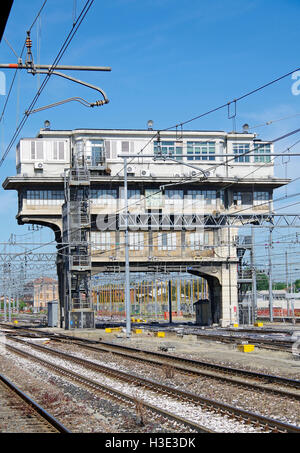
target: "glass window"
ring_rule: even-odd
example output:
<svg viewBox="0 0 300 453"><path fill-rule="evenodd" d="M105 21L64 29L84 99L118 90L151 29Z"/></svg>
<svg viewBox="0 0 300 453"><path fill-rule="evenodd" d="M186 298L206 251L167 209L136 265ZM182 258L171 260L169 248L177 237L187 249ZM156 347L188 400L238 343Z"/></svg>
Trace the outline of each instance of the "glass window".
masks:
<svg viewBox="0 0 300 453"><path fill-rule="evenodd" d="M141 193L139 189L128 189L127 192L128 209L129 208L131 208L140 207ZM120 203L123 207L125 205L124 188L121 188L120 191Z"/></svg>
<svg viewBox="0 0 300 453"><path fill-rule="evenodd" d="M129 250L136 250L136 251L145 249L144 248L144 233L142 232L129 232Z"/></svg>
<svg viewBox="0 0 300 453"><path fill-rule="evenodd" d="M204 239L204 234L205 233L196 231L197 232L191 232L189 236L190 242L190 248L193 250L201 250L203 249Z"/></svg>
<svg viewBox="0 0 300 453"><path fill-rule="evenodd" d="M233 153L238 155L241 154L241 156L237 157L234 158L234 161L237 162L249 162L249 155L243 155L246 153L250 151L250 146L249 144L241 143L234 143L233 146Z"/></svg>
<svg viewBox="0 0 300 453"><path fill-rule="evenodd" d="M63 160L65 159L64 146L64 142L62 141L54 141L53 144L52 152L52 156L53 160Z"/></svg>
<svg viewBox="0 0 300 453"><path fill-rule="evenodd" d="M262 155L259 154L270 154L271 152L271 145L269 144L262 144L264 145L259 144L255 144L254 151L254 162L260 162L267 163L271 162L271 157Z"/></svg>
<svg viewBox="0 0 300 453"><path fill-rule="evenodd" d="M122 141L121 144L121 149L122 153L127 153L125 154L129 153L129 141Z"/></svg>
<svg viewBox="0 0 300 453"><path fill-rule="evenodd" d="M34 160L43 160L44 156L43 146L43 142L41 141L31 141L31 159Z"/></svg>
<svg viewBox="0 0 300 453"><path fill-rule="evenodd" d="M165 189L165 206L179 207L180 205L182 208L183 200L183 194L184 194L183 190L171 190L167 189L166 191Z"/></svg>
<svg viewBox="0 0 300 453"><path fill-rule="evenodd" d="M201 207L200 202L205 203L207 205L215 205L216 203L216 194L217 196L216 190L188 190L187 195L188 195L188 199L196 200L196 204L197 203L199 202L199 207L200 205Z"/></svg>
<svg viewBox="0 0 300 453"><path fill-rule="evenodd" d="M249 206L253 204L253 194L250 192L234 192L233 197L233 204L236 206L244 205Z"/></svg>
<svg viewBox="0 0 300 453"><path fill-rule="evenodd" d="M165 232L161 233L158 233L158 249L161 250L168 250L172 251L176 250L176 232Z"/></svg>
<svg viewBox="0 0 300 453"><path fill-rule="evenodd" d="M254 200L253 204L257 206L258 205L262 205L260 204L267 206L267 202L269 201L269 192L261 191L257 191L259 192L254 192Z"/></svg>
<svg viewBox="0 0 300 453"><path fill-rule="evenodd" d="M91 145L91 165L93 166L97 166L101 164L103 162L104 158L104 141L102 140L92 140L90 141Z"/></svg>
<svg viewBox="0 0 300 453"><path fill-rule="evenodd" d="M162 198L162 192L158 189L145 189L145 194L146 206L147 210L149 208L162 208L162 203L163 205Z"/></svg>
<svg viewBox="0 0 300 453"><path fill-rule="evenodd" d="M55 191L46 191L32 190L28 190L27 193L27 205L62 205L64 201L64 192L59 190Z"/></svg>
<svg viewBox="0 0 300 453"><path fill-rule="evenodd" d="M225 205L225 195L224 190L220 190L219 194L220 202L222 205Z"/></svg>
<svg viewBox="0 0 300 453"><path fill-rule="evenodd" d="M176 146L176 143L173 141L155 141L154 144L154 153L155 155L159 155L168 156L180 161L182 158L181 153L182 155L182 146Z"/></svg>
<svg viewBox="0 0 300 453"><path fill-rule="evenodd" d="M198 160L207 161L205 160L214 161L215 159L215 142L208 142L196 141L194 142L187 142L187 154L191 154L194 156L189 156L188 155L187 160Z"/></svg>
<svg viewBox="0 0 300 453"><path fill-rule="evenodd" d="M110 250L111 246L111 233L109 232L97 231L95 232L91 232L91 249L94 250Z"/></svg>
<svg viewBox="0 0 300 453"><path fill-rule="evenodd" d="M109 206L116 202L115 201L117 197L117 191L112 189L113 190L107 189L91 189L90 192L90 197L93 204L104 206Z"/></svg>

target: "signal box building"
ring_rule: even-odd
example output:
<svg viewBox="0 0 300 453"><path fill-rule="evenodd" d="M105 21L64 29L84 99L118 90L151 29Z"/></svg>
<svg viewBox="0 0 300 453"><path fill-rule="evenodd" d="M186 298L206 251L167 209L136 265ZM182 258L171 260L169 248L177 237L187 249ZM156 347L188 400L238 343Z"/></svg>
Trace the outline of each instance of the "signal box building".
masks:
<svg viewBox="0 0 300 453"><path fill-rule="evenodd" d="M16 175L8 177L3 184L4 189L18 191L18 210L16 218L19 224L35 224L47 226L54 231L59 251L64 248L62 206L65 201L65 176L67 171L79 162L83 162L89 173L89 201L90 220L89 241L91 245L91 268L93 273L124 271L125 257L125 227L126 219L124 189L124 161L123 156L127 156L129 247L130 272L188 272L207 279L209 287L209 302L211 323L227 326L238 321L238 272L237 238L239 226L268 217L273 210L272 202L274 189L286 184L287 180L274 177L272 158L273 146L270 142L258 140L256 135L244 131L240 133L229 133L222 131L184 131L124 130L59 130L41 129L36 138L22 138L16 148ZM64 289L61 276L64 264L59 253L57 263L60 298L62 302ZM60 314L64 318L64 308L61 303ZM80 189L75 196L80 197Z"/></svg>

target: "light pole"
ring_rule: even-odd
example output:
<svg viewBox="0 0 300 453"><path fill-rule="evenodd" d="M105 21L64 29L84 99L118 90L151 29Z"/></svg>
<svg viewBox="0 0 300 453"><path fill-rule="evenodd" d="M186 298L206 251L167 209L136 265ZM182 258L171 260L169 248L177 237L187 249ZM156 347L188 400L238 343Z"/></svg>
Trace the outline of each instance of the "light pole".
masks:
<svg viewBox="0 0 300 453"><path fill-rule="evenodd" d="M128 339L131 334L131 318L130 283L130 278L129 255L129 243L128 220L128 193L127 170L127 159L125 156L124 161L124 188L125 210L125 301L126 323L126 335Z"/></svg>
<svg viewBox="0 0 300 453"><path fill-rule="evenodd" d="M270 318L270 322L273 322L273 301L272 284L273 280L272 273L272 256L271 252L272 248L272 237L273 227L270 227L269 236L269 306Z"/></svg>

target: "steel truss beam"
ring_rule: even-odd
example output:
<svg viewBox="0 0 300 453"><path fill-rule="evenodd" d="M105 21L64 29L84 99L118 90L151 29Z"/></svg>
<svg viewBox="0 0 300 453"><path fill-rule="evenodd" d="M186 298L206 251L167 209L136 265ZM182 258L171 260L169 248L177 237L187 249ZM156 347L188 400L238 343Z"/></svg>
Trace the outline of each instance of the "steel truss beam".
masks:
<svg viewBox="0 0 300 453"><path fill-rule="evenodd" d="M9 263L14 262L26 264L26 263L30 263L35 262L33 263L50 262L56 262L57 253L28 253L30 254L22 253L0 253L0 263Z"/></svg>
<svg viewBox="0 0 300 453"><path fill-rule="evenodd" d="M300 214L248 214L226 214L214 215L192 214L161 214L147 213L145 214L128 214L128 228L132 230L185 230L194 230L200 227L207 228L221 228L250 226L251 225L256 228L275 227L293 227L300 228ZM126 215L122 213L116 215L116 223L112 222L114 215L108 217L104 215L102 225L107 225L106 229L112 231L116 229L125 230L126 226ZM99 221L103 216L98 215Z"/></svg>

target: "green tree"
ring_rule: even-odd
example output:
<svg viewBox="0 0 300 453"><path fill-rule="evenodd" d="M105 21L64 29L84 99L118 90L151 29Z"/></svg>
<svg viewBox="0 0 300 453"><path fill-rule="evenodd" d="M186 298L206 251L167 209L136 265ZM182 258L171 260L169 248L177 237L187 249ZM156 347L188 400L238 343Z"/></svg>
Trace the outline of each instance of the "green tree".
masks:
<svg viewBox="0 0 300 453"><path fill-rule="evenodd" d="M256 288L258 291L263 290L268 290L269 288L269 279L267 275L265 273L261 272L257 272L256 275Z"/></svg>
<svg viewBox="0 0 300 453"><path fill-rule="evenodd" d="M276 282L272 284L273 288L273 289L277 290L281 290L286 289L286 284L282 282Z"/></svg>
<svg viewBox="0 0 300 453"><path fill-rule="evenodd" d="M297 290L300 288L300 279L296 279L294 283L296 291Z"/></svg>

